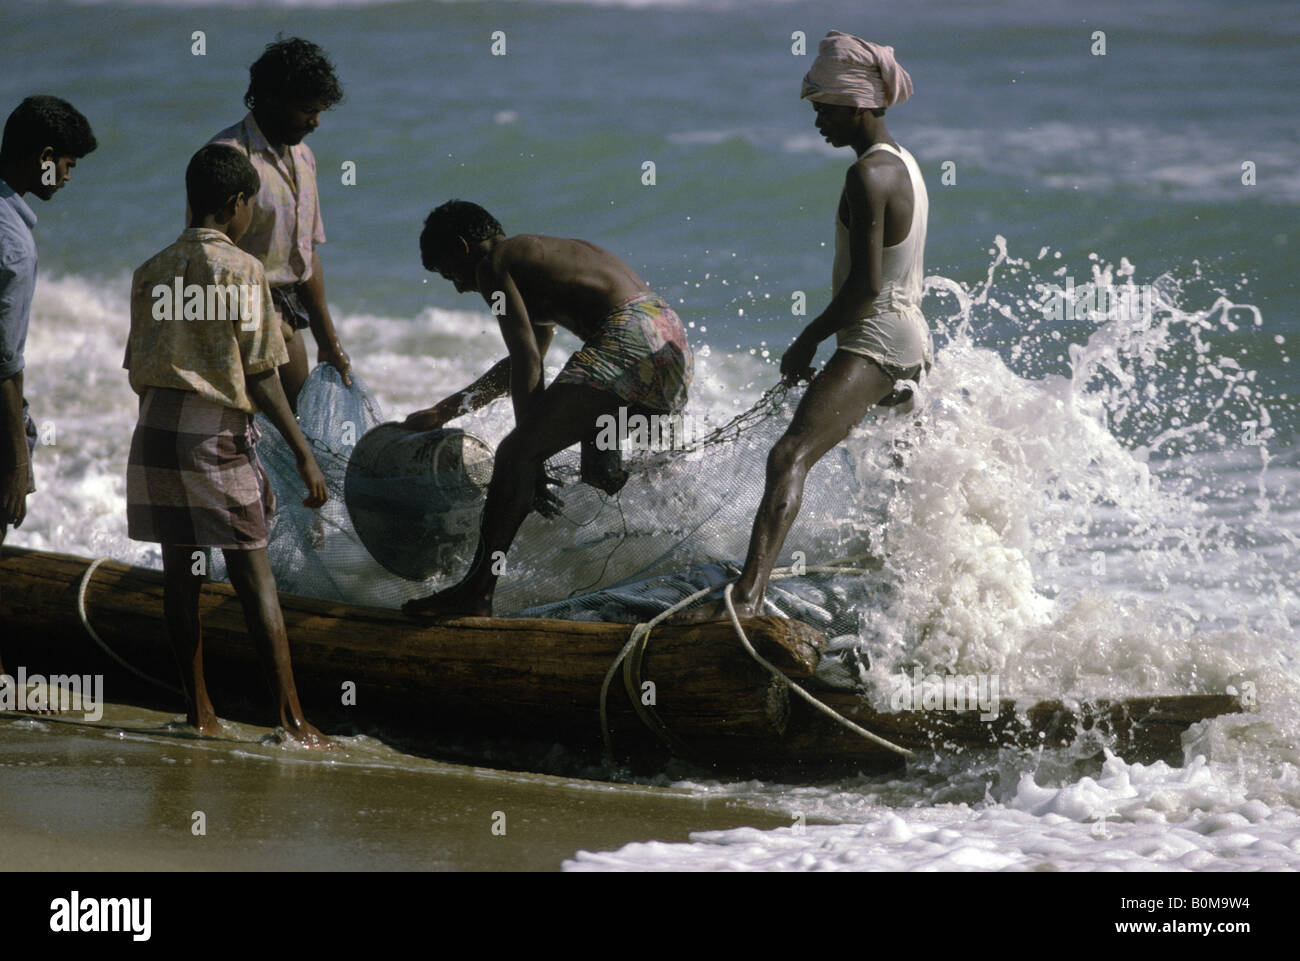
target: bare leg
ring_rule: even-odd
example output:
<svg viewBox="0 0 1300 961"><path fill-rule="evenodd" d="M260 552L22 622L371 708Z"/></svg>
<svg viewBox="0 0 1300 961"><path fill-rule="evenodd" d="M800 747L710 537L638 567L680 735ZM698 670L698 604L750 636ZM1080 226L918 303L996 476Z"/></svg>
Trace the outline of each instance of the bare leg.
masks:
<svg viewBox="0 0 1300 961"><path fill-rule="evenodd" d="M547 458L598 433L597 420L603 414L616 414L623 401L615 395L594 388L560 383L547 389L533 417L524 428L517 427L502 441L497 450L483 514L479 544L473 563L461 582L436 594L406 602L402 610L410 615L430 617L489 616L498 575L493 570L512 544L520 526L532 509L538 476Z"/></svg>
<svg viewBox="0 0 1300 961"><path fill-rule="evenodd" d="M8 523L0 523L0 546L2 546L8 530ZM4 668L2 658L0 658L0 675L3 675L7 673Z"/></svg>
<svg viewBox="0 0 1300 961"><path fill-rule="evenodd" d="M292 671L287 635L274 579L265 548L254 550L223 550L231 583L243 608L248 629L257 649L276 701L280 724L291 737L309 747L326 747L331 742L306 720L300 705Z"/></svg>
<svg viewBox="0 0 1300 961"><path fill-rule="evenodd" d="M292 410L296 413L298 395L306 381L309 371L306 348L302 331L295 331L294 336L286 341L289 357L288 362L280 366L278 370L285 395Z"/></svg>
<svg viewBox="0 0 1300 961"><path fill-rule="evenodd" d="M733 593L733 603L739 617L750 617L760 612L768 580L789 530L800 509L804 484L810 468L853 430L870 409L891 391L893 382L875 364L855 354L838 350L809 386L786 433L777 441L768 457L764 492L754 521L746 561ZM724 605L720 602L691 610L680 620L693 621L727 617Z"/></svg>
<svg viewBox="0 0 1300 961"><path fill-rule="evenodd" d="M203 670L203 655L199 608L200 591L207 574L193 574L195 546L162 545L164 572L164 616L172 649L178 665L187 709L187 722L203 735L218 735L221 729L206 688ZM206 572L206 561L202 570Z"/></svg>

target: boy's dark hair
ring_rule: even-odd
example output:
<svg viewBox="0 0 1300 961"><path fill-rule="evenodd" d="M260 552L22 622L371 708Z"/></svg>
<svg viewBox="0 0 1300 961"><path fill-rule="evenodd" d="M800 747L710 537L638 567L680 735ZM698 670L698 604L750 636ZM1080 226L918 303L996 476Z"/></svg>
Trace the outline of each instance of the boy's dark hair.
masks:
<svg viewBox="0 0 1300 961"><path fill-rule="evenodd" d="M343 91L331 61L320 47L309 41L295 37L287 39L278 34L276 41L270 44L249 69L250 83L244 97L245 106L250 110L269 99L299 104L316 103L326 110L343 100Z"/></svg>
<svg viewBox="0 0 1300 961"><path fill-rule="evenodd" d="M420 247L422 263L427 270L434 270L463 251L457 239L461 237L471 243L489 239L505 233L499 222L481 206L468 201L450 200L432 211L426 219L420 238Z"/></svg>
<svg viewBox="0 0 1300 961"><path fill-rule="evenodd" d="M193 218L219 212L230 197L241 192L251 200L260 189L260 177L246 155L233 146L221 144L207 144L195 153L188 164L185 177L187 198Z"/></svg>
<svg viewBox="0 0 1300 961"><path fill-rule="evenodd" d="M3 141L0 145L0 160L16 161L37 153L47 146L53 147L57 156L83 157L96 149L97 141L86 118L69 103L57 97L46 95L33 95L24 99L9 116L4 126Z"/></svg>

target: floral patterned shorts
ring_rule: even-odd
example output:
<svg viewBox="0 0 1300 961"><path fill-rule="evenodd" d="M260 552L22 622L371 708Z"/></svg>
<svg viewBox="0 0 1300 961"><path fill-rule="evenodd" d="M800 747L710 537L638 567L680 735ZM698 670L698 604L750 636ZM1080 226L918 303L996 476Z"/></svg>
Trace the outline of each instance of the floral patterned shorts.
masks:
<svg viewBox="0 0 1300 961"><path fill-rule="evenodd" d="M663 298L653 293L645 293L632 298L611 311L598 331L570 358L556 378L555 383L580 384L615 394L631 405L638 405L654 411L678 412L685 406L688 387L693 374L693 359L680 319Z"/></svg>

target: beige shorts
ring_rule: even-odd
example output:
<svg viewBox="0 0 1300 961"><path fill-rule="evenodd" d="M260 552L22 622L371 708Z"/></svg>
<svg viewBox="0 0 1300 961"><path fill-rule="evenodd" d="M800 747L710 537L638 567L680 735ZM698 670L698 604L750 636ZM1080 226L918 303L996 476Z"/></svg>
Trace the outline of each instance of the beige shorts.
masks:
<svg viewBox="0 0 1300 961"><path fill-rule="evenodd" d="M837 334L837 348L866 358L872 361L894 380L917 378L923 370L928 371L932 363L933 353L931 334L923 316L917 310L915 314L899 312L884 312L864 318L840 330Z"/></svg>

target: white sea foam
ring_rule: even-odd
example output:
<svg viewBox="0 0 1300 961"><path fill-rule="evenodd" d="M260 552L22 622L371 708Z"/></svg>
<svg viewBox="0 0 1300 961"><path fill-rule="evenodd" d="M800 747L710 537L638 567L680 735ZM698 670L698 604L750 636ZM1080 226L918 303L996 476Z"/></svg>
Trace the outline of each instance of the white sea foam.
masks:
<svg viewBox="0 0 1300 961"><path fill-rule="evenodd" d="M1100 774L1057 787L1040 786L1029 773L1022 777L1008 803L943 804L922 808L873 807L850 823L834 825L803 824L764 832L750 828L692 834L690 844L634 843L606 854L581 851L563 865L567 871L654 870L735 871L1247 871L1300 869L1300 782L1294 765L1286 773L1290 796L1270 804L1255 797L1226 770L1197 757L1184 767L1131 764L1111 756Z"/></svg>

